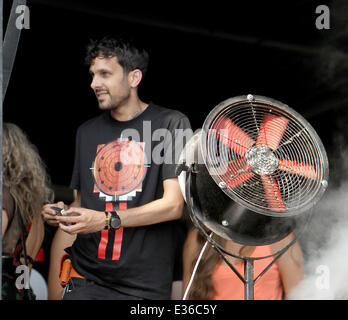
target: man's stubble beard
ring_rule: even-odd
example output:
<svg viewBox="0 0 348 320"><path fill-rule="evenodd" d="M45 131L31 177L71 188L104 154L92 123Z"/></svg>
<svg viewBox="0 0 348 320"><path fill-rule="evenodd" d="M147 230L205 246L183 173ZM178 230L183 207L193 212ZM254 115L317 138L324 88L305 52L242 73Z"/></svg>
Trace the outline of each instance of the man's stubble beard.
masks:
<svg viewBox="0 0 348 320"><path fill-rule="evenodd" d="M129 94L127 94L122 97L115 99L115 98L113 99L109 94L110 99L109 100L105 106L101 103L99 103L99 108L102 110L114 110L116 109L122 104L129 99L130 95L130 92L127 93Z"/></svg>

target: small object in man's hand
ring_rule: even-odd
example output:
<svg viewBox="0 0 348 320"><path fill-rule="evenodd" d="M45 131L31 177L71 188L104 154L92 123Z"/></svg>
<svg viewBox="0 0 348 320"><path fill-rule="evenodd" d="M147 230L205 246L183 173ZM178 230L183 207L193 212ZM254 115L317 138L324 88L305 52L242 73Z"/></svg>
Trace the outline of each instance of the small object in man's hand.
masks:
<svg viewBox="0 0 348 320"><path fill-rule="evenodd" d="M53 206L49 207L57 212L57 216L64 216L66 215L66 211L64 209L57 207ZM61 222L62 224L67 226L68 224L64 222Z"/></svg>
<svg viewBox="0 0 348 320"><path fill-rule="evenodd" d="M58 216L66 215L66 211L63 209L58 207L52 206L50 208L56 211Z"/></svg>

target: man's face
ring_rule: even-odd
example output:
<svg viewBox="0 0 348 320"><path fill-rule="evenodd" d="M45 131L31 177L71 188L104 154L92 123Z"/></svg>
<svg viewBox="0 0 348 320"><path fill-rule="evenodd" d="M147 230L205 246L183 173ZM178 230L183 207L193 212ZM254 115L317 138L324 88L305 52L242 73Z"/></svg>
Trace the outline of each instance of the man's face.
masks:
<svg viewBox="0 0 348 320"><path fill-rule="evenodd" d="M123 73L123 68L119 64L116 57L109 58L97 57L92 62L89 70L92 77L91 87L96 95L99 104L99 108L103 110L111 110L116 108L130 97L130 88L127 75Z"/></svg>

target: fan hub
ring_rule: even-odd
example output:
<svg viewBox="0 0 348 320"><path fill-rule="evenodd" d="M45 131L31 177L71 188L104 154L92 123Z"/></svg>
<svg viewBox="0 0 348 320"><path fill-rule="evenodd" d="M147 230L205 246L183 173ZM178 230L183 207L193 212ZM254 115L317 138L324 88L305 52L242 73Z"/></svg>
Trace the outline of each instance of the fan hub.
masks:
<svg viewBox="0 0 348 320"><path fill-rule="evenodd" d="M259 146L254 145L247 151L246 156L247 163L252 167L252 171L258 174L272 174L278 167L278 160L272 151L268 146L264 145L257 145Z"/></svg>

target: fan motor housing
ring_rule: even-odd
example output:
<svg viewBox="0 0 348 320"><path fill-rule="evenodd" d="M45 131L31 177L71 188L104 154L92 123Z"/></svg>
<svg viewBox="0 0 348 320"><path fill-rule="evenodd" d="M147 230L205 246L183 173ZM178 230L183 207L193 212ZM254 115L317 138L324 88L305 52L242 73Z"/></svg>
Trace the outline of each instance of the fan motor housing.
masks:
<svg viewBox="0 0 348 320"><path fill-rule="evenodd" d="M204 164L194 163L194 172L189 175L185 172L182 173L186 179L190 179L190 183L186 185L185 191L186 195L186 201L194 201L199 210L190 211L192 220L198 219L203 225L218 235L228 240L232 240L238 243L248 245L264 245L273 243L281 240L291 233L297 225L298 221L304 219L304 216L282 217L276 217L257 213L250 210L234 201L223 192L221 187L212 178ZM196 139L190 146L191 152L196 153L195 160L199 159L201 155L199 140ZM188 185L191 185L190 190L186 190Z"/></svg>
<svg viewBox="0 0 348 320"><path fill-rule="evenodd" d="M195 134L184 148L181 159L190 169L179 176L180 186L191 211L191 218L194 223L198 221L223 238L247 245L263 245L276 242L284 238L298 226L305 224L308 220L310 211L322 196L328 185L328 160L323 144L313 128L302 116L288 106L270 98L248 95L227 99L215 107L206 118L201 131Z"/></svg>

